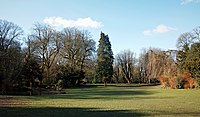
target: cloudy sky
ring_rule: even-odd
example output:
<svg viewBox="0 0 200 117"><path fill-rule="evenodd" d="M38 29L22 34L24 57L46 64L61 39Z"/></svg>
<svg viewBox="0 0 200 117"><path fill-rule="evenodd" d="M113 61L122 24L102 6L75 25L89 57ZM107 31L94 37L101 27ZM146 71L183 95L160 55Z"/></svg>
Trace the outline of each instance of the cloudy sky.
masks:
<svg viewBox="0 0 200 117"><path fill-rule="evenodd" d="M26 34L30 33L32 25L37 22L49 24L59 30L66 27L77 27L81 29L85 29L89 31L93 37L94 41L98 41L101 31L109 35L113 50L115 54L123 50L129 49L139 54L143 48L153 47L160 48L164 50L169 49L176 49L176 41L180 34L191 30L200 25L200 0L1 0L0 15L0 19L4 19L13 22L17 24L24 29Z"/></svg>

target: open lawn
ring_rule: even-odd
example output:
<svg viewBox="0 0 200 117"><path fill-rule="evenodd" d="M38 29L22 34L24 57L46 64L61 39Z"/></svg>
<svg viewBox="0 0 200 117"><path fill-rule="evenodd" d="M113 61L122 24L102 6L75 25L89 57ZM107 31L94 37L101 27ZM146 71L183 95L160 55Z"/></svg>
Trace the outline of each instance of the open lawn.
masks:
<svg viewBox="0 0 200 117"><path fill-rule="evenodd" d="M158 86L150 86L128 85L114 85L106 87L96 85L80 88L66 89L66 94L47 94L40 96L0 96L0 116L3 117L74 117L99 117L103 116L110 117L121 117L144 116L200 116L200 90L198 89L183 90L177 89L163 89Z"/></svg>

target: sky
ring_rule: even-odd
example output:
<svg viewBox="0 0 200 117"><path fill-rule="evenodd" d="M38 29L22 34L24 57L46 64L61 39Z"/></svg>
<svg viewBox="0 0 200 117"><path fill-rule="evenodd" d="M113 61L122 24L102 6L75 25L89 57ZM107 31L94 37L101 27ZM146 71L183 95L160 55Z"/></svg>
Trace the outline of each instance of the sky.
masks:
<svg viewBox="0 0 200 117"><path fill-rule="evenodd" d="M100 37L100 33L103 32L108 35L111 42L113 51L115 55L124 50L130 50L136 53L136 57L144 48L154 47L155 48L159 48L163 50L172 49L176 49L176 43L178 38L181 34L185 32L189 32L200 25L200 0L0 0L1 4L0 11L0 19L10 21L20 26L24 31L26 35L30 34L34 24L38 22L50 25L58 30L69 27L76 27L82 30L88 30L91 34L93 39L97 42L96 44L98 45L98 41Z"/></svg>

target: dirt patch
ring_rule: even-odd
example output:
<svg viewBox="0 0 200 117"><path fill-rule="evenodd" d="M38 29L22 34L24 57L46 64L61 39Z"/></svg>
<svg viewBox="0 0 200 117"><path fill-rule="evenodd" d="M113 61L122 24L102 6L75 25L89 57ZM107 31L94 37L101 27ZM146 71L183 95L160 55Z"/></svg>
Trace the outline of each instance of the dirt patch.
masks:
<svg viewBox="0 0 200 117"><path fill-rule="evenodd" d="M0 107L11 107L16 106L29 105L31 102L31 100L27 99L23 99L10 96L0 96Z"/></svg>

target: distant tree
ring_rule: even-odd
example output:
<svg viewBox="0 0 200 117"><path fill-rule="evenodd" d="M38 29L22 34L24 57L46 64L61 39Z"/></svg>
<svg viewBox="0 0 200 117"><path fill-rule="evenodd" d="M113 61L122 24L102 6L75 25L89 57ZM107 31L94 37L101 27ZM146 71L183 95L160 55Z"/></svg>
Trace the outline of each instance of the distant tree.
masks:
<svg viewBox="0 0 200 117"><path fill-rule="evenodd" d="M136 68L136 58L134 57L134 53L129 50L126 51L124 51L118 54L117 53L116 60L118 68L115 68L116 71L114 72L118 72L115 74L119 74L120 71L121 73L122 74L117 77L119 78L121 77L122 80L124 78L129 85L132 81L133 83L134 75L135 75L134 72Z"/></svg>
<svg viewBox="0 0 200 117"><path fill-rule="evenodd" d="M96 72L96 76L100 81L104 82L105 87L107 84L107 82L111 81L111 80L113 73L113 59L114 59L112 50L108 35L105 35L105 34L101 32L100 37L99 43L97 51L97 61Z"/></svg>
<svg viewBox="0 0 200 117"><path fill-rule="evenodd" d="M171 75L173 76L177 74L177 69L176 64L174 60L168 53L168 51L162 51L159 49L154 49L150 48L150 49L141 55L139 61L140 77L141 81L143 81L147 83L156 82L158 82L161 75Z"/></svg>
<svg viewBox="0 0 200 117"><path fill-rule="evenodd" d="M11 22L5 21L7 20L1 20L0 18L0 89L1 93L8 93L9 89L12 88L16 78L20 75L22 62L21 47L19 40L22 39L23 31L20 27L15 24Z"/></svg>
<svg viewBox="0 0 200 117"><path fill-rule="evenodd" d="M139 83L147 83L148 81L147 76L146 78L147 74L146 71L147 73L147 51L149 50L143 49L141 53L140 54L139 58L138 59L139 74Z"/></svg>

